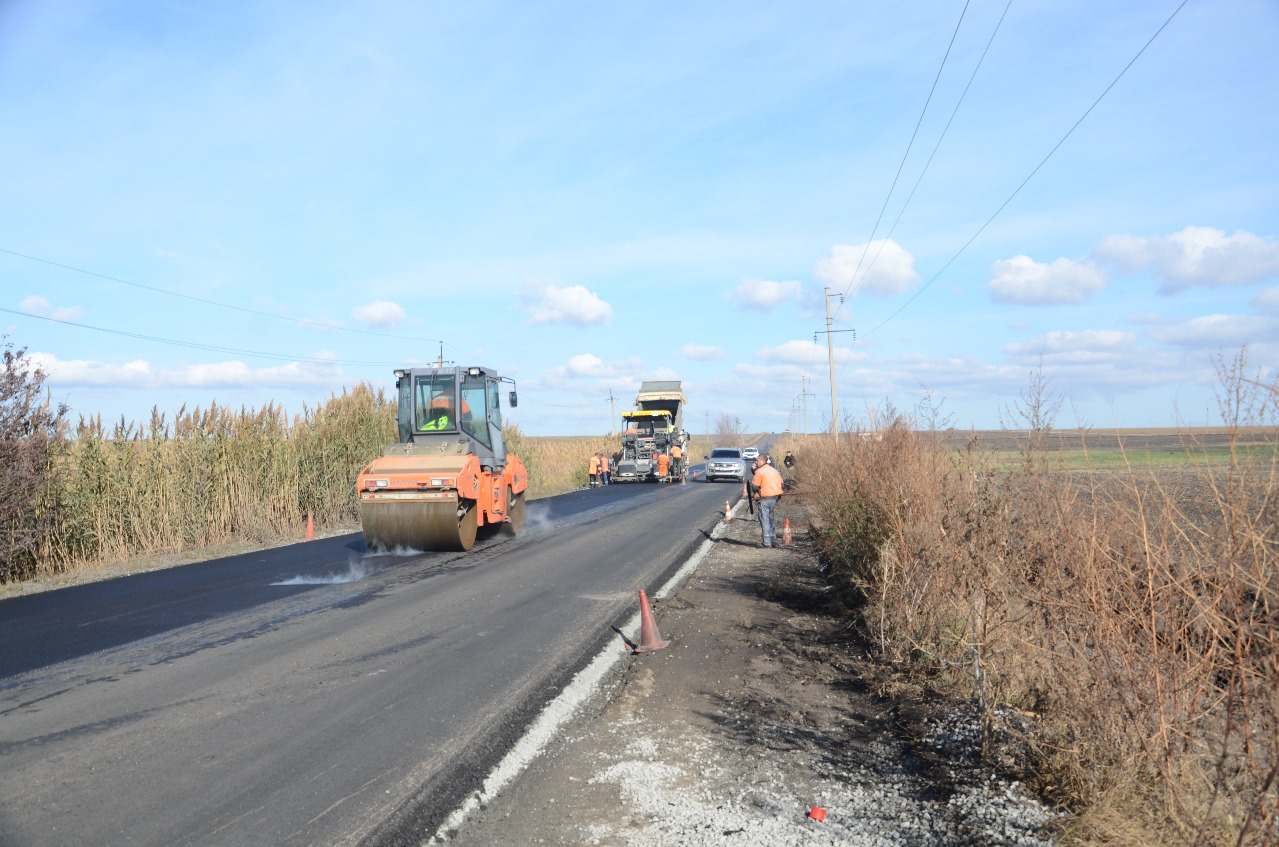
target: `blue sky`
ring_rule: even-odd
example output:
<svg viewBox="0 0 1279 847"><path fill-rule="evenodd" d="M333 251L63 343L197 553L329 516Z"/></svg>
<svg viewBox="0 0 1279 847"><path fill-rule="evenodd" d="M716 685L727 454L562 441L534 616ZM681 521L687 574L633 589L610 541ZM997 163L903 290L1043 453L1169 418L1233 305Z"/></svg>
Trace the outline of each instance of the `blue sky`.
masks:
<svg viewBox="0 0 1279 847"><path fill-rule="evenodd" d="M927 396L955 427L994 428L1006 423L1036 370L1063 403L1056 425L1105 428L1217 423L1214 358L1247 348L1250 367L1273 380L1279 358L1279 4L1270 0L1190 0L1180 10L1173 0L763 3L209 2L10 0L0 8L0 331L47 369L52 394L79 414L138 420L189 406L282 404L294 412L362 381L390 388L393 368L436 360L493 366L517 380L521 404L510 417L531 435L606 433L643 379L683 379L693 433L729 414L753 432L800 428L819 431L831 421L823 290L831 291L839 414L860 421L886 401L909 413Z"/></svg>

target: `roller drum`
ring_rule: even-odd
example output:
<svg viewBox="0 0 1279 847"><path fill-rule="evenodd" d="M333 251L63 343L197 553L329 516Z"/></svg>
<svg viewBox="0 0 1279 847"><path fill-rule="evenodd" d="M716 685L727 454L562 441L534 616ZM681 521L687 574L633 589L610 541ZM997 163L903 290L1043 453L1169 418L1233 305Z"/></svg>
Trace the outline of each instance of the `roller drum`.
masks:
<svg viewBox="0 0 1279 847"><path fill-rule="evenodd" d="M362 501L360 505L360 516L365 543L370 551L386 551L403 548L427 551L469 551L475 542L478 522L477 509L475 501L463 500L426 501L407 499L396 500Z"/></svg>

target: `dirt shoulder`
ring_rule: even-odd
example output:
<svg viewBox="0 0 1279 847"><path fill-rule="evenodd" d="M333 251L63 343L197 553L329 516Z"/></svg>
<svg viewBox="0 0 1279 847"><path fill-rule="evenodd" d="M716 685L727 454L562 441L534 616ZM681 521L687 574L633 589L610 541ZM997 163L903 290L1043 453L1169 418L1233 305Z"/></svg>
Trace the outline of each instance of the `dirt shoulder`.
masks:
<svg viewBox="0 0 1279 847"><path fill-rule="evenodd" d="M877 696L879 672L844 619L828 613L830 593L811 546L803 510L796 498L786 498L778 512L793 523L793 547L759 548L759 525L743 514L728 525L707 558L674 597L653 604L660 632L672 644L660 652L630 657L609 698L586 711L521 776L463 824L447 841L465 847L499 844L625 845L946 844L1044 844L1048 838L1037 833L1053 816L1008 779L978 765L974 757L975 723L937 702ZM808 815L813 806L826 810L824 822Z"/></svg>

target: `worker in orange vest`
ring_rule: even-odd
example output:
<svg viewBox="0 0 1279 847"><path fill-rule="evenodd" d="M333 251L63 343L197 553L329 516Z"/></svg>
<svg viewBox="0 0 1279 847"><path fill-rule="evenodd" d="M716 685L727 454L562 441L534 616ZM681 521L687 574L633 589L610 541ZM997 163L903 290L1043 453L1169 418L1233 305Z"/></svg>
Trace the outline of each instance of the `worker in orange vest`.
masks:
<svg viewBox="0 0 1279 847"><path fill-rule="evenodd" d="M610 471L610 461L607 455L599 452L600 464L600 477L601 485L606 486L611 484Z"/></svg>
<svg viewBox="0 0 1279 847"><path fill-rule="evenodd" d="M684 454L683 448L677 444L672 446L670 450L671 468L672 473L675 478L680 478L682 474L682 470Z"/></svg>
<svg viewBox="0 0 1279 847"><path fill-rule="evenodd" d="M666 453L659 453L656 458L658 469L658 482L665 482L669 481L668 477L670 461L671 457Z"/></svg>
<svg viewBox="0 0 1279 847"><path fill-rule="evenodd" d="M589 487L593 488L598 485L598 479L601 465L599 453L590 456L588 463Z"/></svg>
<svg viewBox="0 0 1279 847"><path fill-rule="evenodd" d="M750 484L759 505L758 510L762 533L762 547L776 547L774 513L777 504L783 492L783 479L781 473L767 461L766 457L762 454L754 460L754 475Z"/></svg>

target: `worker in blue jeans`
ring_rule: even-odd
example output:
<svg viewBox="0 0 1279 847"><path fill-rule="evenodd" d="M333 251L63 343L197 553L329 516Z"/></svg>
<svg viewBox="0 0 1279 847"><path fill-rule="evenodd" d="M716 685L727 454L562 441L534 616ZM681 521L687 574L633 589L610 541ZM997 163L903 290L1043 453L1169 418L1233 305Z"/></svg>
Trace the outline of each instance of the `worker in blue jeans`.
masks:
<svg viewBox="0 0 1279 847"><path fill-rule="evenodd" d="M754 475L751 482L752 491L757 492L760 522L762 531L762 547L776 547L774 511L783 491L783 479L781 473L767 461L766 457L762 454L754 459Z"/></svg>

